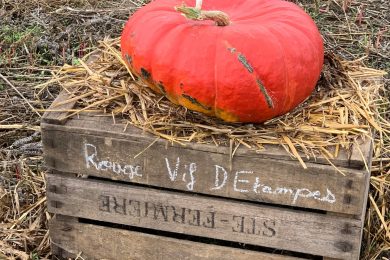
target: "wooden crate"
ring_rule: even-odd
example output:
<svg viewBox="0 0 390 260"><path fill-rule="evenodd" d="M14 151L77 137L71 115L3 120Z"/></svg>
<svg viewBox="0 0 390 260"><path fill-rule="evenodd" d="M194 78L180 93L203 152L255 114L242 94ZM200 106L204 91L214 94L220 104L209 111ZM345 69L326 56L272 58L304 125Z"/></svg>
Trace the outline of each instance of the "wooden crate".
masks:
<svg viewBox="0 0 390 260"><path fill-rule="evenodd" d="M300 164L281 148L272 146L260 153L242 147L237 150L234 157L230 157L229 148L198 144L177 145L144 133L139 129L119 123L113 124L112 117L97 117L85 115L68 118L67 111L73 104L55 105L65 99L65 94L61 94L51 106L60 112L47 112L41 123L46 165L52 170L47 179L48 211L57 214L50 225L50 233L55 254L63 257L74 256L81 252L84 258L95 259L242 259L297 259L292 256L313 259L358 259L370 176L366 168L371 164L371 142L363 142L349 153L342 151L333 163L338 166L339 172L323 158L305 159L308 169L304 170Z"/></svg>

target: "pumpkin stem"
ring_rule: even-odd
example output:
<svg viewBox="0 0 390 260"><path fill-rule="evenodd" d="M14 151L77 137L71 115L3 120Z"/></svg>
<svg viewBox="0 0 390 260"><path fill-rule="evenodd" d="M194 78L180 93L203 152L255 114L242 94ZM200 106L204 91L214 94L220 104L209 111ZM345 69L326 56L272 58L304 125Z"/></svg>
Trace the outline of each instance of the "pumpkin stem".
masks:
<svg viewBox="0 0 390 260"><path fill-rule="evenodd" d="M196 3L195 8L200 10L202 8L202 4L203 0L196 0Z"/></svg>
<svg viewBox="0 0 390 260"><path fill-rule="evenodd" d="M225 26L230 24L230 20L227 14L221 11L214 10L210 11L205 10L201 10L202 2L202 0L197 0L196 2L196 6L194 7L187 7L184 3L180 6L175 6L175 10L181 13L186 17L189 19L196 20L211 20L215 22L218 26Z"/></svg>

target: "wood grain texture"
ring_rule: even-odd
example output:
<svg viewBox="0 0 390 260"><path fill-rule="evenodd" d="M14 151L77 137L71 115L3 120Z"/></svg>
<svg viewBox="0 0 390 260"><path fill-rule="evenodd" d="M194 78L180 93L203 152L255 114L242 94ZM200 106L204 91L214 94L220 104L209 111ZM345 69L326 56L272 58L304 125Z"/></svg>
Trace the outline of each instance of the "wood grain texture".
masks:
<svg viewBox="0 0 390 260"><path fill-rule="evenodd" d="M126 126L126 123L121 123L120 119L116 120L115 125L111 116L99 117L86 114L82 114L72 118L66 122L66 126L63 128L47 125L42 127L48 130L53 129L60 129L64 131L74 132L88 134L103 134L107 137L122 138L130 138L141 137L146 143L151 142L157 137L153 135L145 133L141 130L131 126ZM265 145L265 149L262 151L255 151L242 146L237 149L235 155L240 156L245 156L258 158L284 160L296 162L296 159L291 157L282 147L275 145ZM364 166L364 161L361 155L356 153L358 150L354 148L350 152L343 149L341 149L337 158L332 159L332 163L337 166L358 169L362 169ZM218 153L229 154L229 148L220 146L194 143L190 143L183 147L189 149L214 152ZM372 147L372 143L367 138L365 141L361 140L353 147L359 146L366 161L369 161L371 157L370 148ZM328 161L324 158L320 156L316 158L312 157L308 158L303 154L301 154L303 161L312 162L319 164L329 165ZM174 146L181 146L177 144L170 144ZM164 142L162 139L158 142Z"/></svg>
<svg viewBox="0 0 390 260"><path fill-rule="evenodd" d="M79 223L76 218L60 218L56 217L50 221L50 236L54 247L60 248L64 251L57 250L57 254L64 258L69 257L74 257L81 252L82 259L120 259L143 260L148 259L171 260L175 259L186 260L204 260L208 259L219 260L249 260L253 259L276 260L297 260L302 258L292 257L246 250L182 240L137 232L89 224Z"/></svg>
<svg viewBox="0 0 390 260"><path fill-rule="evenodd" d="M350 165L361 165L363 171L364 170L371 169L372 160L373 146L373 141L366 137L365 140L360 139L355 142L352 147L349 160ZM370 135L373 136L375 135Z"/></svg>
<svg viewBox="0 0 390 260"><path fill-rule="evenodd" d="M57 105L59 104L65 101L66 101L70 98L69 94L65 91L62 91L57 97L46 112L44 114L42 118L42 122L51 124L60 125L64 125L67 120L68 110L73 108L75 104L75 102L69 102L61 105Z"/></svg>
<svg viewBox="0 0 390 260"><path fill-rule="evenodd" d="M363 199L363 208L362 206L360 217L358 218L361 222L361 226L364 227L365 223L365 219L368 201L368 195L370 187L370 178L371 174L369 173L367 177L365 185L365 189ZM361 248L363 240L363 232L361 232L359 242L358 248ZM370 171L371 171L372 162L370 159L368 166Z"/></svg>
<svg viewBox="0 0 390 260"><path fill-rule="evenodd" d="M311 163L307 163L308 169L304 170L297 161L277 160L260 156L247 154L237 154L230 165L229 154L222 148L208 146L209 150L199 149L198 145L180 146L171 146L167 142L146 136L133 128L131 134L122 135L123 130L121 126L115 125L105 128L105 132L97 132L84 125L70 126L76 121L72 120L67 123L66 127L43 124L43 140L46 165L51 169L66 172L83 174L105 178L197 193L276 204L338 212L360 216L365 194L365 187L368 174L362 170L356 170L340 167L345 177L332 166ZM84 120L79 123L88 124L88 120Z"/></svg>
<svg viewBox="0 0 390 260"><path fill-rule="evenodd" d="M47 178L48 184L48 210L53 213L121 224L225 240L318 255L343 259L358 259L360 236L362 228L360 220L346 218L293 210L213 198L196 195L190 195L138 187L110 182L75 178L58 174L49 174Z"/></svg>

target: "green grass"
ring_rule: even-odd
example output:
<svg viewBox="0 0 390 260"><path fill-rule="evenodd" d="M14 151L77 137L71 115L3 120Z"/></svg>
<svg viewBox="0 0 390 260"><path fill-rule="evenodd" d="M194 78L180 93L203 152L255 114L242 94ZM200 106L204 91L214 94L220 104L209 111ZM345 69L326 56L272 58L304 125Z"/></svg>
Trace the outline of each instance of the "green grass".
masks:
<svg viewBox="0 0 390 260"><path fill-rule="evenodd" d="M38 254L35 252L34 251L31 255L31 260L39 260L40 259Z"/></svg>
<svg viewBox="0 0 390 260"><path fill-rule="evenodd" d="M24 27L20 25L2 25L0 28L0 46L1 50L0 55L0 66L10 64L17 63L17 58L21 56L26 54L26 49L32 49L32 45L35 39L38 39L44 32L43 28L37 25Z"/></svg>
<svg viewBox="0 0 390 260"><path fill-rule="evenodd" d="M4 25L6 26L0 27L0 39L2 39L2 44L9 45L11 45L31 36L31 37L40 35L42 33L43 29L39 26L31 26L24 28L22 28L18 26Z"/></svg>

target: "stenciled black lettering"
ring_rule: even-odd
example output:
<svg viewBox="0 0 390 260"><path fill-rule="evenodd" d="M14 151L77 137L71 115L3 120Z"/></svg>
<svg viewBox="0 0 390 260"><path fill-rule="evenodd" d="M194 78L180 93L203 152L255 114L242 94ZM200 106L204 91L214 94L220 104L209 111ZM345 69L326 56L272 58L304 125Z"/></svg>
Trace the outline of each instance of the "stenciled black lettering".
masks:
<svg viewBox="0 0 390 260"><path fill-rule="evenodd" d="M249 234L255 234L256 230L256 219L254 218L250 218L250 221L251 227L246 229L246 233Z"/></svg>
<svg viewBox="0 0 390 260"><path fill-rule="evenodd" d="M154 210L154 219L157 220L159 218L160 212L165 222L169 221L168 220L168 216L167 212L168 210L168 206L164 206L161 204L157 204L159 205L155 205Z"/></svg>
<svg viewBox="0 0 390 260"><path fill-rule="evenodd" d="M144 206L145 208L144 217L148 217L149 213L149 210L150 208L154 210L155 208L155 204L153 203L148 202L144 202L145 205Z"/></svg>
<svg viewBox="0 0 390 260"><path fill-rule="evenodd" d="M194 226L200 226L200 210L195 210L187 209L189 215L193 214L192 215L192 219L190 219L188 220L188 224Z"/></svg>
<svg viewBox="0 0 390 260"><path fill-rule="evenodd" d="M99 198L99 211L106 212L111 212L110 209L110 196L106 195L100 195Z"/></svg>
<svg viewBox="0 0 390 260"><path fill-rule="evenodd" d="M182 213L177 213L176 208L173 206L171 206L171 207L173 211L172 221L177 223L184 224L185 222L185 214L186 208L180 208L181 212Z"/></svg>
<svg viewBox="0 0 390 260"><path fill-rule="evenodd" d="M263 236L272 237L276 235L275 226L275 221L273 220L266 220L263 222L263 226L267 229L262 232L262 234Z"/></svg>
<svg viewBox="0 0 390 260"><path fill-rule="evenodd" d="M141 203L140 201L130 200L129 199L129 203L128 203L131 207L129 211L128 212L129 215L135 217L141 217Z"/></svg>
<svg viewBox="0 0 390 260"><path fill-rule="evenodd" d="M215 227L215 214L217 213L213 212L209 212L206 216L206 221L203 221L202 226L203 224L203 227L214 229Z"/></svg>
<svg viewBox="0 0 390 260"><path fill-rule="evenodd" d="M112 198L113 200L113 209L115 212L116 213L124 215L126 215L126 205L127 207L126 202L127 200L123 198L122 200L121 198L121 204L119 204L117 198L113 196Z"/></svg>
<svg viewBox="0 0 390 260"><path fill-rule="evenodd" d="M242 216L233 216L233 221L237 221L234 223L237 224L236 227L232 227L232 230L233 232L244 233L244 217Z"/></svg>

